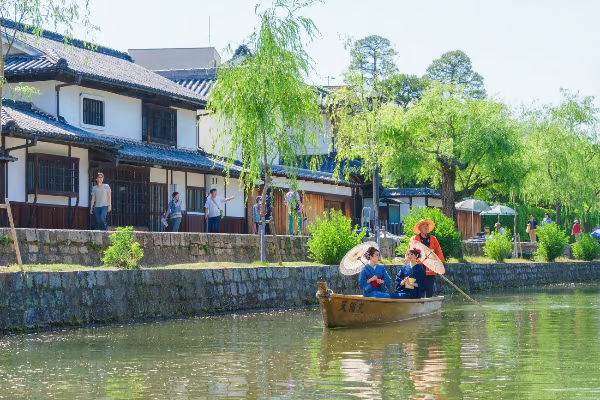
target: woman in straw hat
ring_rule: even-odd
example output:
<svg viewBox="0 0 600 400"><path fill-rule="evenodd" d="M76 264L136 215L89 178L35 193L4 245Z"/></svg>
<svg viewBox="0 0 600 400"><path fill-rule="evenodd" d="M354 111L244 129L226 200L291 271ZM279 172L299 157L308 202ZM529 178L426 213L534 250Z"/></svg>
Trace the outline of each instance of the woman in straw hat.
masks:
<svg viewBox="0 0 600 400"><path fill-rule="evenodd" d="M370 247L363 256L368 262L361 271L359 277L359 287L363 292L363 297L390 298L390 295L386 292L391 286L391 279L385 268L378 263L380 259L380 252L374 247Z"/></svg>
<svg viewBox="0 0 600 400"><path fill-rule="evenodd" d="M391 298L410 299L422 298L424 296L426 285L426 276L425 267L418 262L421 255L420 249L408 249L405 257L408 263L401 268L396 277L396 292L391 295Z"/></svg>
<svg viewBox="0 0 600 400"><path fill-rule="evenodd" d="M436 237L429 234L435 227L435 223L432 221L423 219L416 223L413 228L413 232L417 234L410 239L415 240L430 248L438 257L440 261L445 262L445 259L439 243ZM426 267L426 297L433 297L433 289L436 273Z"/></svg>

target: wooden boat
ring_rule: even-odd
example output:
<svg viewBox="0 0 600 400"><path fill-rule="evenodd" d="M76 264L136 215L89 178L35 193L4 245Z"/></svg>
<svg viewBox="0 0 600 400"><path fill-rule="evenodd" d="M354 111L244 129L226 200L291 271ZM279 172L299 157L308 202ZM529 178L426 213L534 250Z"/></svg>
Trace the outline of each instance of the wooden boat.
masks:
<svg viewBox="0 0 600 400"><path fill-rule="evenodd" d="M334 294L327 286L327 282L318 282L318 289L317 296L325 326L329 328L388 323L412 319L440 312L443 297L439 297L415 299L396 299L370 298L359 295L350 295Z"/></svg>

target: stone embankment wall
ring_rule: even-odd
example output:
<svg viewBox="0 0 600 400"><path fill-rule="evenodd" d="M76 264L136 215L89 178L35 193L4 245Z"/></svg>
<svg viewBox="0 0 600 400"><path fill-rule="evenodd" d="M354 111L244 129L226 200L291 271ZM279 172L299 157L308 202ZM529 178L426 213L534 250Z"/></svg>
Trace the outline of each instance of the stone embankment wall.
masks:
<svg viewBox="0 0 600 400"><path fill-rule="evenodd" d="M337 266L324 267L276 267L209 269L158 269L109 271L103 270L92 270L72 272L50 272L0 273L0 331L13 331L95 323L127 322L151 319L207 315L224 312L301 306L314 303L317 281L325 280L336 293L358 294L357 277L340 275ZM448 264L446 277L467 291L573 282L596 281L600 278L600 263L575 263L541 263L485 265L465 264ZM435 288L438 293L454 292L454 290L438 277ZM388 266L389 275L395 276L399 266Z"/></svg>
<svg viewBox="0 0 600 400"><path fill-rule="evenodd" d="M249 263L260 260L260 244L258 235L189 233L143 232L134 232L134 240L139 242L144 251L144 256L140 262L142 266L148 267L192 263L215 262L238 262ZM22 258L24 264L73 264L89 266L97 266L102 264L101 260L104 251L110 244L109 236L111 232L74 230L16 229ZM307 237L287 236L278 236L283 261L308 261ZM10 234L9 229L0 229L0 236L5 238L0 242L0 264L4 266L17 263L12 241L8 242ZM277 262L274 237L269 234L266 238L266 249L267 261ZM383 254L390 257L396 244L392 239L382 240Z"/></svg>

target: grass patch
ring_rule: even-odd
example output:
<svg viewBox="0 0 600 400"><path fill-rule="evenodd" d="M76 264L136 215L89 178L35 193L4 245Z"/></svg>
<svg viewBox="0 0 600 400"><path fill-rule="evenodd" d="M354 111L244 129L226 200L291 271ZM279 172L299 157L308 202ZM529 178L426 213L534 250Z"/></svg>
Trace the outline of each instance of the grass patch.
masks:
<svg viewBox="0 0 600 400"><path fill-rule="evenodd" d="M267 267L279 267L279 263L271 263L267 262L263 263L259 261L255 261L251 263L221 262L210 262L187 264L179 264L160 267L151 267L145 269L202 269L225 268L244 268ZM322 264L306 261L302 261L298 262L284 262L282 266L286 267L315 266L324 266Z"/></svg>
<svg viewBox="0 0 600 400"><path fill-rule="evenodd" d="M492 259L488 257L482 256L466 256L461 260L454 258L450 258L446 260L446 263L461 263L484 264L493 264L498 263ZM532 259L520 259L508 258L504 260L504 263L536 263L545 262ZM568 259L564 257L560 257L555 260L555 262L568 262L570 263L575 262L580 262L581 260Z"/></svg>

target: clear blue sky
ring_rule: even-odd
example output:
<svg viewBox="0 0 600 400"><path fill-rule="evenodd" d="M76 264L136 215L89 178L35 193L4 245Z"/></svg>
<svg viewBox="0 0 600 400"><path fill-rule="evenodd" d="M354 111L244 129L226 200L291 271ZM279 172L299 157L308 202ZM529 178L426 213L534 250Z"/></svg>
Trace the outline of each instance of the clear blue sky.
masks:
<svg viewBox="0 0 600 400"><path fill-rule="evenodd" d="M552 102L558 100L560 87L581 91L584 95L600 96L600 54L598 43L600 36L600 0L505 0L501 1L465 0L326 0L324 4L313 6L305 13L316 21L322 36L308 48L320 77L315 78L315 83L327 84L327 76L337 77L332 83L341 83L339 76L348 65L348 55L339 36L348 35L357 38L377 34L390 39L398 52L398 65L401 72L422 75L430 62L446 51L460 49L470 56L475 70L483 75L488 92L516 106L533 101ZM92 0L93 22L102 29L94 38L99 44L123 50L130 48L193 47L208 46L208 21L211 16L211 44L221 51L228 43L241 44L258 22L253 11L256 0Z"/></svg>

